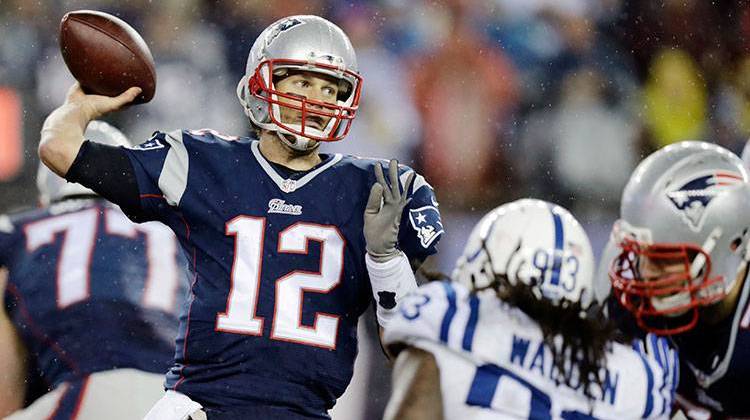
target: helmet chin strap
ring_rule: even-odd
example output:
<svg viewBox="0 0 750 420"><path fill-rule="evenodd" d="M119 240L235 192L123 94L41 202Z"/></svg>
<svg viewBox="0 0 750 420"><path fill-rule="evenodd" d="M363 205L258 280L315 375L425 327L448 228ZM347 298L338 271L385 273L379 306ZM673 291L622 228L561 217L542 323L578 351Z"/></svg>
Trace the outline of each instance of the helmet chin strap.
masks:
<svg viewBox="0 0 750 420"><path fill-rule="evenodd" d="M284 127L277 124L272 124L274 130L281 141L292 149L301 152L308 152L316 149L320 146L320 141L315 141L303 136L293 133ZM310 132L314 135L320 137L325 137L327 132L331 130L333 123L332 119L324 130L318 130L309 126L304 131L302 124L285 124L296 130L302 132ZM271 111L276 120L281 121L282 119L280 107L277 103L271 104ZM273 95L274 99L278 100L277 96Z"/></svg>
<svg viewBox="0 0 750 420"><path fill-rule="evenodd" d="M275 132L277 136L282 142L290 148L296 151L301 152L309 152L316 149L320 146L320 142L314 142L314 145L310 146L313 141L307 138L293 134L283 133L277 130Z"/></svg>

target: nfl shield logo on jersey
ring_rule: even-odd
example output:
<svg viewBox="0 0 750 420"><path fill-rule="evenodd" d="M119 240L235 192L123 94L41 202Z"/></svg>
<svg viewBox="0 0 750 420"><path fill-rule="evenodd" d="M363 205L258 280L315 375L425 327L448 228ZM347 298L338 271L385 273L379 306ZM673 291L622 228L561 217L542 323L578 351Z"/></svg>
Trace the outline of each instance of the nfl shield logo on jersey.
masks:
<svg viewBox="0 0 750 420"><path fill-rule="evenodd" d="M281 184L281 188L283 192L288 193L292 192L296 190L296 180L290 179L284 179Z"/></svg>
<svg viewBox="0 0 750 420"><path fill-rule="evenodd" d="M444 232L442 224L440 221L439 212L434 206L426 206L415 209L409 209L409 220L412 227L417 233L422 247L426 248L430 246L438 236Z"/></svg>
<svg viewBox="0 0 750 420"><path fill-rule="evenodd" d="M667 190L666 195L691 229L697 232L702 228L706 208L711 202L713 198L717 196L729 186L735 185L743 182L741 175L729 172L714 172L713 171L692 177L688 180L675 182L677 189Z"/></svg>

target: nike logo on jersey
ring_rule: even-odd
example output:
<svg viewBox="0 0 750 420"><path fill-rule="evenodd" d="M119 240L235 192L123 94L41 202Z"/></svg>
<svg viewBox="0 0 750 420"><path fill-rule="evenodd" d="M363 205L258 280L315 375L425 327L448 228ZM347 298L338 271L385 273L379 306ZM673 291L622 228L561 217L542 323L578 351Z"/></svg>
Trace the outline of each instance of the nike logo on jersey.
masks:
<svg viewBox="0 0 750 420"><path fill-rule="evenodd" d="M272 213L294 215L302 215L302 205L296 205L288 204L282 199L271 199L268 204L268 213Z"/></svg>

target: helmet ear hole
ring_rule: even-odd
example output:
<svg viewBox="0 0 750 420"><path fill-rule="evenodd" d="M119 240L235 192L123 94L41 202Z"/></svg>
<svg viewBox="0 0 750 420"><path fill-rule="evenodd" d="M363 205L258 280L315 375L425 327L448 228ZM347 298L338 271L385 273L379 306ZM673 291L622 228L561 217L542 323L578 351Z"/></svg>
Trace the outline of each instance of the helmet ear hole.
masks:
<svg viewBox="0 0 750 420"><path fill-rule="evenodd" d="M743 242L743 236L738 236L731 241L730 246L730 251L735 252L739 249Z"/></svg>
<svg viewBox="0 0 750 420"><path fill-rule="evenodd" d="M747 242L749 232L748 228L744 228L741 233L730 242L730 251L734 253L740 251L744 248L747 248L746 242Z"/></svg>

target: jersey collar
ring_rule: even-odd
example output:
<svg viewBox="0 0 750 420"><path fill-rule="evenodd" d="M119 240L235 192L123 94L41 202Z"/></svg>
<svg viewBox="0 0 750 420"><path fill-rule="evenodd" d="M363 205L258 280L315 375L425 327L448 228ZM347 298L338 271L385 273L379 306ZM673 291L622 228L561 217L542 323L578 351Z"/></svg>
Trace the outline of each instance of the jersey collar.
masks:
<svg viewBox="0 0 750 420"><path fill-rule="evenodd" d="M337 153L332 156L329 160L308 173L297 180L289 178L282 177L273 167L262 154L259 149L259 142L254 140L251 144L251 150L255 158L261 167L282 192L287 193L291 193L299 189L309 182L319 174L340 161L343 156Z"/></svg>

